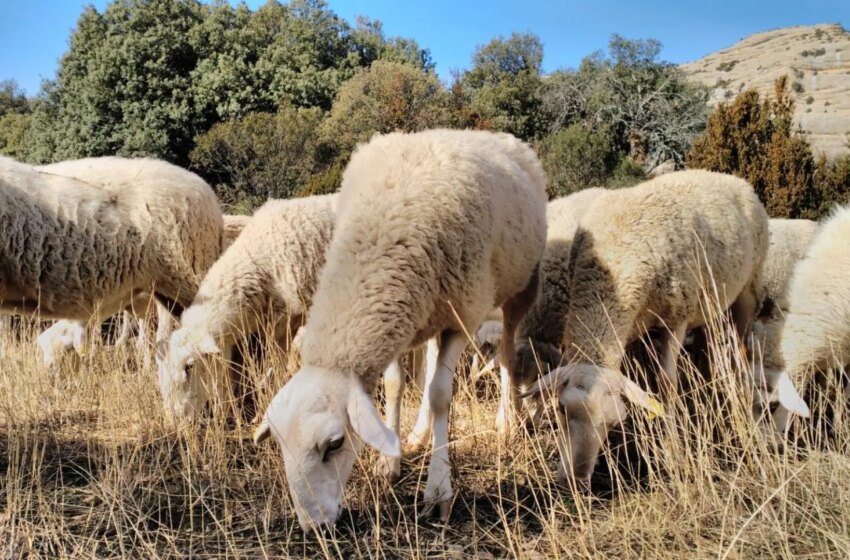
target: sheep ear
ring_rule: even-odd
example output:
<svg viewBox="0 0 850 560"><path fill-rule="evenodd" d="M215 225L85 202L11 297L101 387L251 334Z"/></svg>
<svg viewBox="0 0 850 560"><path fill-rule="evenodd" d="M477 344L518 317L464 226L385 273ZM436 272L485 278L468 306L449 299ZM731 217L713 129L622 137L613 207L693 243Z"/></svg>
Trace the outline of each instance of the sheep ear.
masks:
<svg viewBox="0 0 850 560"><path fill-rule="evenodd" d="M790 412L798 415L804 418L808 418L810 414L809 408L794 386L793 383L787 373L782 373L777 380L777 395L780 404Z"/></svg>
<svg viewBox="0 0 850 560"><path fill-rule="evenodd" d="M197 350L202 354L217 354L222 353L218 345L214 339L210 334L206 334L197 342Z"/></svg>
<svg viewBox="0 0 850 560"><path fill-rule="evenodd" d="M524 392L519 395L519 398L525 398L537 395L541 393L552 393L556 392L568 382L570 376L576 369L571 365L567 365L553 370L539 379L530 387Z"/></svg>
<svg viewBox="0 0 850 560"><path fill-rule="evenodd" d="M271 431L270 424L268 420L267 416L263 416L262 420L254 432L253 437L254 444L259 444L266 440L271 435Z"/></svg>
<svg viewBox="0 0 850 560"><path fill-rule="evenodd" d="M371 398L359 385L351 393L347 407L350 421L353 429L363 442L387 456L394 457L401 457L401 445L398 436L391 430L384 425Z"/></svg>
<svg viewBox="0 0 850 560"><path fill-rule="evenodd" d="M629 401L643 408L647 411L647 417L651 420L658 416L665 416L664 408L662 403L654 398L633 381L625 376L618 372L621 380L621 392Z"/></svg>

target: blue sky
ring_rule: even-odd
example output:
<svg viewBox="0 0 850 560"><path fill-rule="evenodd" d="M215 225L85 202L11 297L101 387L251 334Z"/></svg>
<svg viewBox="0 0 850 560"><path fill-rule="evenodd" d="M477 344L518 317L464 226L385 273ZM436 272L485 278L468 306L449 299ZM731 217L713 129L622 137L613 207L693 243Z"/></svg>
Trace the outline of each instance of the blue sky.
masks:
<svg viewBox="0 0 850 560"><path fill-rule="evenodd" d="M475 47L498 35L507 35L514 31L530 31L541 37L545 50L544 70L549 71L561 67L575 67L586 54L605 47L611 34L618 33L631 38L657 38L664 44L663 58L675 62L687 62L727 46L752 33L785 26L837 22L850 29L850 0L676 0L575 0L432 0L428 2L410 2L406 0L329 0L330 7L351 22L359 13L383 21L387 35L411 36L430 49L440 77L449 78L451 70L467 67ZM102 10L107 0L5 0L0 25L0 79L13 78L31 94L37 93L41 79L54 77L58 59L67 47L69 35L83 6L90 3ZM266 0L250 0L246 3L253 8Z"/></svg>

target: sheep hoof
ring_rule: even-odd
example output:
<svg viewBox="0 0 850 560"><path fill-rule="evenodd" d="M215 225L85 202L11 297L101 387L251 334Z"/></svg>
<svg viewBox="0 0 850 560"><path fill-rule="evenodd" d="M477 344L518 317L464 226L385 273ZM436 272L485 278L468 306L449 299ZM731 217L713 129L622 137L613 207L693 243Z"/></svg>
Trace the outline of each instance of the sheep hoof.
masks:
<svg viewBox="0 0 850 560"><path fill-rule="evenodd" d="M427 503L420 512L420 518L425 519L431 519L437 511L439 515L439 522L446 523L449 518L451 510L451 503L450 499L445 501Z"/></svg>
<svg viewBox="0 0 850 560"><path fill-rule="evenodd" d="M413 430L406 438L404 446L404 451L414 453L421 451L425 446L429 438L427 433L423 433Z"/></svg>

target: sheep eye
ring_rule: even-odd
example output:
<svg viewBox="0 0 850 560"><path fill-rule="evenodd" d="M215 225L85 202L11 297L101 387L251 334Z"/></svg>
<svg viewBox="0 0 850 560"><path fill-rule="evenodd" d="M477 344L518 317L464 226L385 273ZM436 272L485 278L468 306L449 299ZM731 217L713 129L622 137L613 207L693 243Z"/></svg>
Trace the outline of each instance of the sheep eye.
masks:
<svg viewBox="0 0 850 560"><path fill-rule="evenodd" d="M769 406L769 410L771 414L774 414L778 408L780 403L776 402L772 402Z"/></svg>
<svg viewBox="0 0 850 560"><path fill-rule="evenodd" d="M338 451L343 447L344 441L344 436L340 436L340 437L330 440L327 445L323 457L323 462L327 462L332 454Z"/></svg>

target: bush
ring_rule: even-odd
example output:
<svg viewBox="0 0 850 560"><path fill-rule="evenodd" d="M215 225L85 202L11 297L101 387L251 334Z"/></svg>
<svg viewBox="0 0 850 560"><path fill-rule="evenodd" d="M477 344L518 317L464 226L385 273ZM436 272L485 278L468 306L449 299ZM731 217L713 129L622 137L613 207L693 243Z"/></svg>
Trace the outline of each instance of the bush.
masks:
<svg viewBox="0 0 850 560"><path fill-rule="evenodd" d="M19 160L25 160L27 153L27 145L29 134L31 119L32 115L12 112L0 117L0 154L6 155Z"/></svg>
<svg viewBox="0 0 850 560"><path fill-rule="evenodd" d="M815 186L815 164L810 145L800 130L793 130L792 125L794 103L787 89L787 78L783 77L776 81L774 98L762 99L755 90L747 90L730 103L721 103L710 117L706 133L695 141L688 158L688 166L734 174L747 179L753 186L772 217L801 218L819 218L828 204ZM841 183L840 179L831 178L825 181L830 184Z"/></svg>
<svg viewBox="0 0 850 560"><path fill-rule="evenodd" d="M299 109L288 107L274 113L254 113L243 119L217 124L211 130L197 138L197 145L190 157L194 168L214 185L224 203L234 205L238 203L243 210L249 210L262 204L267 198L286 198L300 192L315 173L326 165L325 147L321 144L319 127L324 116L319 109Z"/></svg>
<svg viewBox="0 0 850 560"><path fill-rule="evenodd" d="M798 81L794 81L791 87L792 91L798 94L800 94L804 92L804 88L802 84Z"/></svg>
<svg viewBox="0 0 850 560"><path fill-rule="evenodd" d="M448 93L435 75L407 64L378 60L370 68L360 71L341 87L323 129L327 143L335 147L341 158L346 159L357 143L367 141L373 134L400 131L412 132L450 124Z"/></svg>
<svg viewBox="0 0 850 560"><path fill-rule="evenodd" d="M577 124L561 130L543 140L539 150L542 163L548 177L548 190L551 198L564 196L589 187L604 186L610 171L615 166L612 161L610 140L607 134L592 131Z"/></svg>

